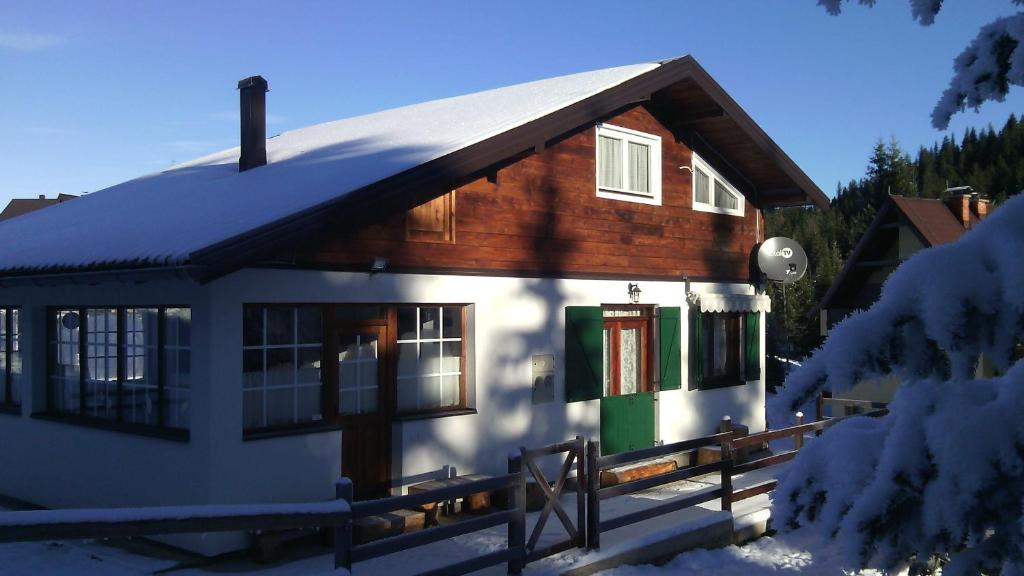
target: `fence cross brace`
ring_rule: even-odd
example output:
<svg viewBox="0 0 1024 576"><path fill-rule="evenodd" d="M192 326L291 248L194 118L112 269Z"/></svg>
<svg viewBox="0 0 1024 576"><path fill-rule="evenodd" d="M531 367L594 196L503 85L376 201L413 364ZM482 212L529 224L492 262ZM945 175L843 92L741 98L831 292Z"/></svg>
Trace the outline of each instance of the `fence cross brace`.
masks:
<svg viewBox="0 0 1024 576"><path fill-rule="evenodd" d="M551 512L555 512L570 538L574 541L578 539L578 533L564 509L559 499L570 469L577 456L576 449L570 449L561 467L558 479L553 490L549 485L548 481L543 473L529 456L526 449L522 446L521 450L522 460L532 474L545 495L546 501L536 524L526 545L527 553L532 553L535 548Z"/></svg>

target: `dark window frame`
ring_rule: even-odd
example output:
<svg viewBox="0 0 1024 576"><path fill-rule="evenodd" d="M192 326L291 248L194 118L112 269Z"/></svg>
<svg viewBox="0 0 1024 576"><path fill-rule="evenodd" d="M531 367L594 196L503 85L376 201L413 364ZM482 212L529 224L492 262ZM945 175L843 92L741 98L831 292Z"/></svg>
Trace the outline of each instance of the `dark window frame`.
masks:
<svg viewBox="0 0 1024 576"><path fill-rule="evenodd" d="M704 372L699 390L707 390L745 385L747 383L745 374L744 347L746 324L744 320L745 312L706 312L702 314L703 350L704 357L702 364ZM713 327L715 318L725 316L737 324L735 333L731 335L727 341L728 350L732 350L734 355L732 365L734 370L721 375L714 375L711 371L715 360Z"/></svg>
<svg viewBox="0 0 1024 576"><path fill-rule="evenodd" d="M12 355L16 352L23 355L23 342L21 326L21 319L22 311L20 306L0 306L0 310L4 312L3 317L3 346L0 352L4 357L3 370L4 374L3 391L3 398L0 402L0 411L15 414L20 414L21 404L21 395L18 402L13 399L13 393L15 386L13 379L13 368ZM15 332L14 311L18 312L19 321L17 325L18 343L18 349L14 351L14 336ZM22 372L18 383L21 383L23 375L24 357L21 358Z"/></svg>
<svg viewBox="0 0 1024 576"><path fill-rule="evenodd" d="M115 431L175 440L188 441L190 437L191 415L188 428L166 426L164 385L165 319L167 309L189 309L191 325L191 305L177 304L149 304L115 305L91 304L87 305L59 305L46 307L46 352L47 362L46 385L46 407L44 411L33 413L34 417ZM157 424L150 424L124 420L124 386L127 345L125 335L125 310L153 309L157 311L157 375L158 391L156 412ZM84 404L87 373L87 345L88 333L87 310L116 310L116 373L117 377L115 419L86 415ZM80 318L78 343L78 411L60 411L55 409L55 393L53 382L56 372L56 359L52 344L56 342L55 326L56 314L60 311L74 311ZM191 353L192 345L190 336L189 348ZM190 361L190 377L192 372Z"/></svg>

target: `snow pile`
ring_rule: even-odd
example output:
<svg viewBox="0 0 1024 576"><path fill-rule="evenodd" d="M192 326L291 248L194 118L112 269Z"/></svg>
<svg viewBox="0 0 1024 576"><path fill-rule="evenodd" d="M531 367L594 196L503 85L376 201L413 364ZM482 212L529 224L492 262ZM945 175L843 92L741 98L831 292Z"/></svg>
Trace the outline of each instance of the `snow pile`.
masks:
<svg viewBox="0 0 1024 576"><path fill-rule="evenodd" d="M1001 569L1003 574L1024 572L1024 535L1021 528L1024 483L1024 361L1010 366L1024 329L1024 196L1017 196L957 242L919 252L891 275L877 304L837 325L822 348L792 374L771 409L788 413L827 387L840 392L864 378L896 373L903 381L885 419L856 418L840 423L801 453L774 495L775 516L780 526L794 527L812 523L839 538L848 564L892 568L911 561L926 562L937 555L951 557L944 574L970 574ZM974 367L982 352L1006 375L988 380L973 380Z"/></svg>

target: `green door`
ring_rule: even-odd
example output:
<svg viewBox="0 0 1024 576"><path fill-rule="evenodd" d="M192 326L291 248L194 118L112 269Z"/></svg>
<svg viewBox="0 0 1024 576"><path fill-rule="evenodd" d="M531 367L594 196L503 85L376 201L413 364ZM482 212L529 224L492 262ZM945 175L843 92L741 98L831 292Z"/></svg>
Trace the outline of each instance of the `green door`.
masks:
<svg viewBox="0 0 1024 576"><path fill-rule="evenodd" d="M654 445L654 392L642 392L634 394L602 397L600 401L601 419L600 440L601 455L608 455L651 447Z"/></svg>

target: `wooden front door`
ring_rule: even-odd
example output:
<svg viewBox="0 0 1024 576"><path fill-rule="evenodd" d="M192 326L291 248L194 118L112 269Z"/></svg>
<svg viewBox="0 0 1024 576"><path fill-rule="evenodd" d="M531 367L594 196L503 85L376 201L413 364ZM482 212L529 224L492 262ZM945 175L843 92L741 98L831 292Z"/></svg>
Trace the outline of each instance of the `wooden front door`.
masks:
<svg viewBox="0 0 1024 576"><path fill-rule="evenodd" d="M640 310L635 310L636 316L613 316L604 318L603 350L604 376L603 395L600 402L601 424L601 452L606 455L652 447L655 439L654 396L651 377L652 367L650 349L651 331L651 317Z"/></svg>
<svg viewBox="0 0 1024 576"><path fill-rule="evenodd" d="M372 499L388 495L390 477L392 400L389 388L390 376L388 372L390 349L387 336L387 327L383 325L337 327L334 334L333 381L338 391L338 410L342 423L342 474L353 480L356 499Z"/></svg>

